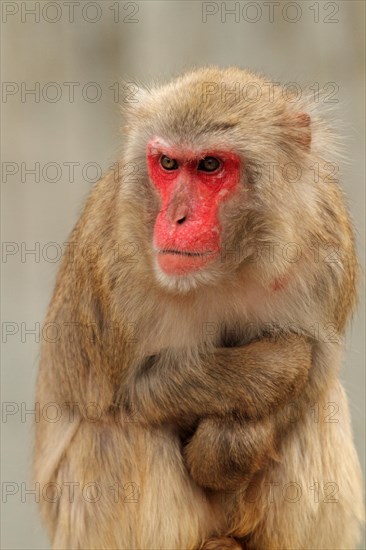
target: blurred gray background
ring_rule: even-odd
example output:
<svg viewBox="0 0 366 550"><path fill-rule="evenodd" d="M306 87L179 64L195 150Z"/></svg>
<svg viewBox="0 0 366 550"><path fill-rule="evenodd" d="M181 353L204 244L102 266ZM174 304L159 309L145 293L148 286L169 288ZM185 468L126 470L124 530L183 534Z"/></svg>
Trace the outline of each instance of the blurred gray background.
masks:
<svg viewBox="0 0 366 550"><path fill-rule="evenodd" d="M329 99L336 99L337 117L343 121L347 150L342 171L342 180L356 228L360 258L364 262L365 175L364 171L365 127L364 1L234 2L165 1L118 2L105 0L100 2L2 2L2 179L2 403L2 549L37 549L50 547L38 517L35 494L26 493L31 488L30 471L34 415L32 411L39 348L40 330L60 262L60 248L67 239L93 181L115 161L122 142L118 101L126 100L127 89L117 85L120 76L128 82L149 82L174 75L184 69L205 64L235 65L266 73L275 80L284 83L294 81L323 91ZM356 445L363 465L365 460L365 310L360 306L348 334L342 378L350 401Z"/></svg>

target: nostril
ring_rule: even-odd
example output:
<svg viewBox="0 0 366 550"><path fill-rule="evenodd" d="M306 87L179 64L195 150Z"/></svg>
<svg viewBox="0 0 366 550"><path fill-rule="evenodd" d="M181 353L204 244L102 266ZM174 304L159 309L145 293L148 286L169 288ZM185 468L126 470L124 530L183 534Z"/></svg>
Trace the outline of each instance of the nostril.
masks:
<svg viewBox="0 0 366 550"><path fill-rule="evenodd" d="M183 224L186 219L186 216L183 217L177 220L178 225L179 224Z"/></svg>

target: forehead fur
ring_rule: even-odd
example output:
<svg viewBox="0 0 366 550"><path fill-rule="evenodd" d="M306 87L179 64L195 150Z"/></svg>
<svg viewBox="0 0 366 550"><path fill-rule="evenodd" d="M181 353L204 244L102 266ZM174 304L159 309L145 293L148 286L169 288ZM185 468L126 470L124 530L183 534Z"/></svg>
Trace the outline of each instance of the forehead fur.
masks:
<svg viewBox="0 0 366 550"><path fill-rule="evenodd" d="M127 112L128 125L132 131L137 124L144 132L147 139L157 135L173 144L185 142L202 147L213 145L217 146L230 144L240 152L246 153L252 150L258 153L261 148L264 153L270 147L276 144L285 149L299 142L303 133L307 131L296 119L298 114L308 110L307 105L298 101L292 103L279 86L273 86L267 78L234 67L225 69L210 67L189 72L166 84L144 90L139 99Z"/></svg>

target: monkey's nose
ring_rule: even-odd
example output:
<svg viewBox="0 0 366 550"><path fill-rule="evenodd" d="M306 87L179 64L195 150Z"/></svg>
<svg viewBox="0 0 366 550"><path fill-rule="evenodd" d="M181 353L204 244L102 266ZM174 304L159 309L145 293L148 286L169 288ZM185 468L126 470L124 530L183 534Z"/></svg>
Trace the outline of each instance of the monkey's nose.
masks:
<svg viewBox="0 0 366 550"><path fill-rule="evenodd" d="M171 221L172 221L174 225L181 225L185 222L187 218L189 213L188 208L186 205L179 205L171 214Z"/></svg>
<svg viewBox="0 0 366 550"><path fill-rule="evenodd" d="M189 206L186 200L181 199L179 204L172 204L168 207L167 212L167 218L172 226L181 225L186 221L187 217L189 217Z"/></svg>

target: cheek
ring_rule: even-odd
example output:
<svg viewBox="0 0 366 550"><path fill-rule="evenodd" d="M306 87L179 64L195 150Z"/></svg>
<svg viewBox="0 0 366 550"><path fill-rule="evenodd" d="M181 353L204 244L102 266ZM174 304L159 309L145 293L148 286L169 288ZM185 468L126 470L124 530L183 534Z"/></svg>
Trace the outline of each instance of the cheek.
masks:
<svg viewBox="0 0 366 550"><path fill-rule="evenodd" d="M160 155L147 154L147 163L149 176L151 181L153 185L159 193L163 201L163 202L167 200L173 189L177 178L178 172L176 171L166 171L161 168L159 160Z"/></svg>

